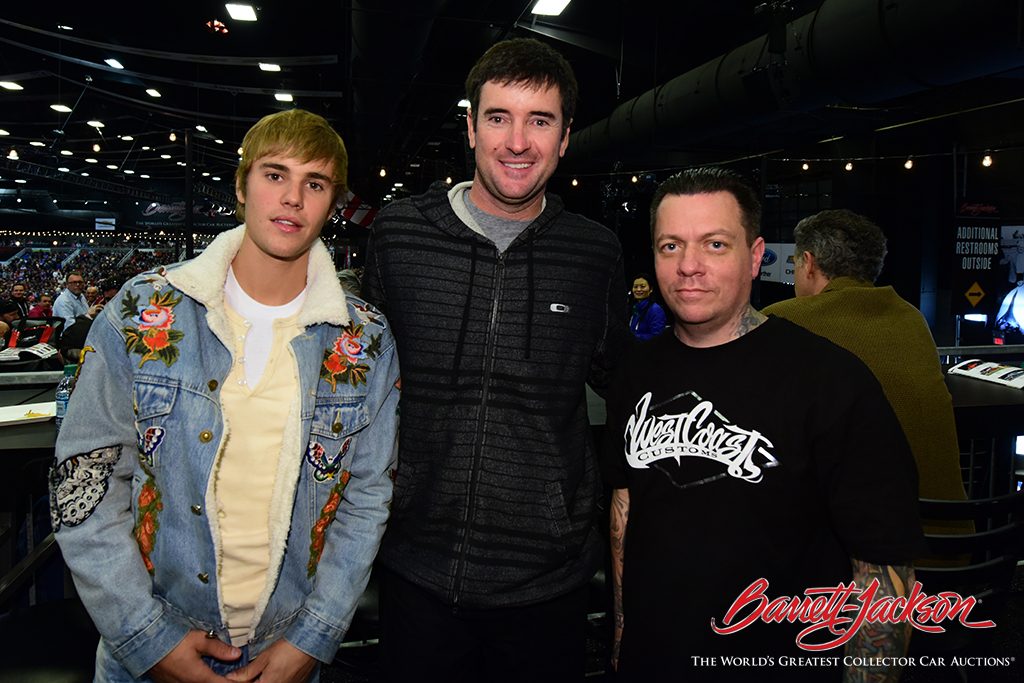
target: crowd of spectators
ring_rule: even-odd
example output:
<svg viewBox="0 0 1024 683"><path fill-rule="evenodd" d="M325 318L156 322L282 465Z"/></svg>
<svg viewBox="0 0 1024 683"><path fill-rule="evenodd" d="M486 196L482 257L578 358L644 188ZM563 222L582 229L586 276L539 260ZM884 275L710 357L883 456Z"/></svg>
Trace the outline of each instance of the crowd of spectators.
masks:
<svg viewBox="0 0 1024 683"><path fill-rule="evenodd" d="M176 261L176 250L172 247L144 249L120 248L81 248L56 247L52 248L33 248L0 263L0 300L9 298L13 285L20 284L26 287L28 300L33 304L44 294L55 297L62 291L66 272L81 271L88 286L93 286L110 279L124 281L143 271Z"/></svg>

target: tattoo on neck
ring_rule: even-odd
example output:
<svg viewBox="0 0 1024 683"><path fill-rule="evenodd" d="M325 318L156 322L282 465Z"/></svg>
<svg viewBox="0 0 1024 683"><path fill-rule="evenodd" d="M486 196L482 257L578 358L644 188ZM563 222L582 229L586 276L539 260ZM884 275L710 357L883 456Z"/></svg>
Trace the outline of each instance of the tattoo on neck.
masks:
<svg viewBox="0 0 1024 683"><path fill-rule="evenodd" d="M749 305L746 310L738 322L735 332L734 338L738 338L749 332L767 320L767 317Z"/></svg>

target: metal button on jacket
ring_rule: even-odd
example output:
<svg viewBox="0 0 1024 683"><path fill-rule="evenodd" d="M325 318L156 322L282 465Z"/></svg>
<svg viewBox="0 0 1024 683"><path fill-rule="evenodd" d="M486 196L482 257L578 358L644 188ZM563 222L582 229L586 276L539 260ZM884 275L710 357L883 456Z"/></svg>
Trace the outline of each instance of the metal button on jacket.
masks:
<svg viewBox="0 0 1024 683"><path fill-rule="evenodd" d="M202 583L207 584L209 579L208 578L208 574L204 573L200 573L196 576Z"/></svg>
<svg viewBox="0 0 1024 683"><path fill-rule="evenodd" d="M201 506L197 505L193 505L192 507L191 505L191 510L195 515L200 516L201 514Z"/></svg>
<svg viewBox="0 0 1024 683"><path fill-rule="evenodd" d="M208 430L203 430L199 436L199 440L203 443L207 443L211 441L213 437L212 432Z"/></svg>
<svg viewBox="0 0 1024 683"><path fill-rule="evenodd" d="M210 391L214 391L216 390L218 386L218 382L215 380L210 380L208 383L208 387Z"/></svg>
<svg viewBox="0 0 1024 683"><path fill-rule="evenodd" d="M336 433L336 434L341 432L343 429L343 425L339 422L337 422L332 425L332 432Z"/></svg>

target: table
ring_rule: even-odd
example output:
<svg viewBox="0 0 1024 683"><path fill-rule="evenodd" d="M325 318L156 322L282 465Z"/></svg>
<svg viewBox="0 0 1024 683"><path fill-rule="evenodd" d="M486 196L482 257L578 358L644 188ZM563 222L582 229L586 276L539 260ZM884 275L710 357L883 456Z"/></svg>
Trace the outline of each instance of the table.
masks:
<svg viewBox="0 0 1024 683"><path fill-rule="evenodd" d="M0 575L9 570L17 533L34 497L40 494L40 480L53 457L56 437L56 427L53 419L48 421L4 426L0 427L0 527L9 527L11 531L0 545ZM0 407L53 401L57 384L63 375L61 371L54 372L0 373Z"/></svg>
<svg viewBox="0 0 1024 683"><path fill-rule="evenodd" d="M970 460L969 466L968 488L980 486L981 490L967 491L970 498L998 495L1015 489L1015 480L1024 474L1016 454L1016 437L1024 433L1024 391L973 378L946 374L945 383L952 396L958 435L962 454L966 454ZM984 476L977 476L984 469Z"/></svg>

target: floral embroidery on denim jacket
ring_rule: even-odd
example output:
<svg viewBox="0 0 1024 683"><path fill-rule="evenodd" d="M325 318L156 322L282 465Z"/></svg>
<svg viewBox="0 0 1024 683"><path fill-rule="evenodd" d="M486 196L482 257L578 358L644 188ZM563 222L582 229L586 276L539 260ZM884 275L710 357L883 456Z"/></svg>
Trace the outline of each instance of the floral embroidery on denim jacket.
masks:
<svg viewBox="0 0 1024 683"><path fill-rule="evenodd" d="M172 291L163 293L155 292L150 298L149 304L140 310L138 305L139 295L133 297L129 292L122 301L122 320L130 319L136 326L122 328L126 336L125 343L127 352L142 355L139 367L149 360L161 360L168 368L177 361L179 353L175 344L184 338L183 331L172 329L174 318L173 308L182 300L182 294L175 298Z"/></svg>
<svg viewBox="0 0 1024 683"><path fill-rule="evenodd" d="M367 358L375 360L380 352L381 335L371 336L369 344L364 344L363 335L364 324L357 325L353 322L342 328L342 333L334 342L332 348L325 350L323 363L319 376L330 384L332 393L335 393L338 383L347 383L355 387L361 384L366 385L366 375L370 368L367 364L361 361Z"/></svg>
<svg viewBox="0 0 1024 683"><path fill-rule="evenodd" d="M349 470L344 470L341 474L338 482L332 490L318 520L311 531L310 557L307 567L307 578L312 578L316 573L325 542L326 530L335 518L342 494L350 478Z"/></svg>

